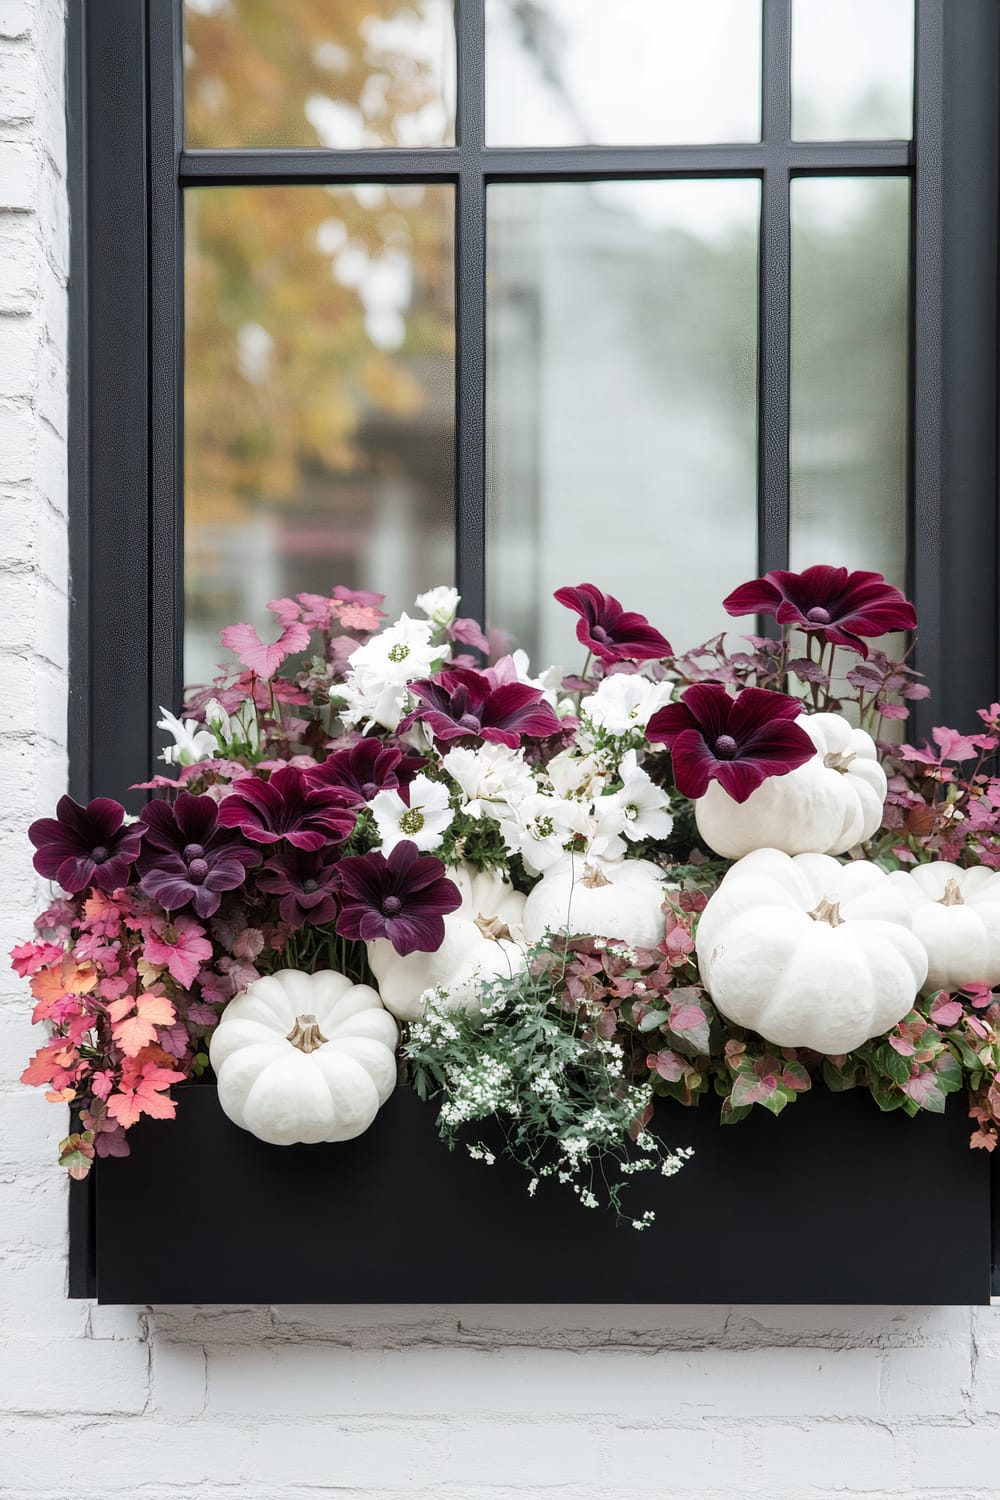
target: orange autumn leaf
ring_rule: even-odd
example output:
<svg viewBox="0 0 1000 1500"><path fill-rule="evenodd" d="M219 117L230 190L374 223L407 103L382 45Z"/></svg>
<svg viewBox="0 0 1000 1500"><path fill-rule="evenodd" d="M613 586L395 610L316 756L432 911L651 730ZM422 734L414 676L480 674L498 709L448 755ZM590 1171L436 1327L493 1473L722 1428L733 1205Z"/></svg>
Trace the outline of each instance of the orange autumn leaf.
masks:
<svg viewBox="0 0 1000 1500"><path fill-rule="evenodd" d="M41 970L30 978L30 990L35 999L50 1004L69 994L83 995L91 992L99 982L97 973L92 964L78 964L68 953L60 965L55 965Z"/></svg>
<svg viewBox="0 0 1000 1500"><path fill-rule="evenodd" d="M137 1000L135 1013L117 1022L113 1027L113 1037L127 1057L135 1057L146 1045L155 1041L157 1025L171 1026L176 1018L175 1009L171 1002L162 996L144 995Z"/></svg>

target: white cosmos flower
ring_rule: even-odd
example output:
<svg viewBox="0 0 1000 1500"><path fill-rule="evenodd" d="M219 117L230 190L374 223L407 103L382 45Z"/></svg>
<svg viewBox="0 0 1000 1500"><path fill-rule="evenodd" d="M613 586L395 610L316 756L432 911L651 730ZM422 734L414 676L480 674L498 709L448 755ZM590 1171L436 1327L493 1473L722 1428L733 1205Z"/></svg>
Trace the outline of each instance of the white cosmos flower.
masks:
<svg viewBox="0 0 1000 1500"><path fill-rule="evenodd" d="M411 841L423 852L437 848L454 817L447 788L444 784L432 781L424 775L417 775L409 785L409 804L405 803L396 790L378 792L369 804L381 839L382 850L387 855L402 841Z"/></svg>
<svg viewBox="0 0 1000 1500"><path fill-rule="evenodd" d="M437 627L445 628L451 624L455 618L460 600L460 596L456 588L449 586L439 586L418 596L415 603Z"/></svg>
<svg viewBox="0 0 1000 1500"><path fill-rule="evenodd" d="M175 743L163 750L160 758L167 764L186 766L217 756L219 748L215 734L191 718L182 720L167 712L161 705L160 711L163 716L156 726L173 736Z"/></svg>
<svg viewBox="0 0 1000 1500"><path fill-rule="evenodd" d="M461 811L476 819L484 816L499 819L508 813L511 805L536 792L538 786L525 762L523 750L497 744L485 743L477 748L454 747L443 758L443 767L458 784L466 799Z"/></svg>
<svg viewBox="0 0 1000 1500"><path fill-rule="evenodd" d="M340 716L348 727L363 722L366 730L376 723L390 730L396 730L406 708L408 699L407 684L430 674L436 665L450 654L449 646L431 643L436 628L431 621L410 619L405 613L396 622L355 650L351 655L346 682L331 689L331 697L345 700L347 705Z"/></svg>
<svg viewBox="0 0 1000 1500"><path fill-rule="evenodd" d="M670 683L653 681L639 674L615 673L602 680L595 692L581 700L580 714L594 726L602 728L614 736L623 736L634 731L644 731L654 713L671 700L672 690Z"/></svg>
<svg viewBox="0 0 1000 1500"><path fill-rule="evenodd" d="M581 755L577 750L570 749L561 752L548 762L546 771L557 794L562 797L588 801L601 796L610 777L610 771L603 767L593 755Z"/></svg>
<svg viewBox="0 0 1000 1500"><path fill-rule="evenodd" d="M638 766L636 750L631 750L623 757L619 771L623 786L620 790L599 800L595 806L598 819L606 820L609 830L620 817L620 826L613 830L631 841L640 841L648 838L661 839L668 837L673 827L673 817L669 810L669 798L664 791L653 783L647 773Z"/></svg>
<svg viewBox="0 0 1000 1500"><path fill-rule="evenodd" d="M530 874L540 874L561 857L568 841L578 835L589 839L593 831L593 822L589 804L536 792L522 799L501 822L501 832L509 850L520 853Z"/></svg>

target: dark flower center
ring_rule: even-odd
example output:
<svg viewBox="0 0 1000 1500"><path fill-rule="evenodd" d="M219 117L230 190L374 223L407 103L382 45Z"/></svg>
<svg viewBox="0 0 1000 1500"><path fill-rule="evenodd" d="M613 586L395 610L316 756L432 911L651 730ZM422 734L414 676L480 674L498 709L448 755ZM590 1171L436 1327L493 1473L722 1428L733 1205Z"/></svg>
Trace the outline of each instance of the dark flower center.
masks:
<svg viewBox="0 0 1000 1500"><path fill-rule="evenodd" d="M185 861L189 863L196 860L202 859L204 855L204 848L201 844L195 843L191 843L184 846L183 855Z"/></svg>
<svg viewBox="0 0 1000 1500"><path fill-rule="evenodd" d="M365 783L362 788L362 793L365 800L370 801L378 792L381 788L377 783L369 781Z"/></svg>
<svg viewBox="0 0 1000 1500"><path fill-rule="evenodd" d="M609 634L605 627L595 624L590 627L590 634L593 639L600 644L606 644L609 640Z"/></svg>
<svg viewBox="0 0 1000 1500"><path fill-rule="evenodd" d="M807 611L806 618L809 622L817 624L828 624L830 621L830 614L828 610L820 606L814 606Z"/></svg>
<svg viewBox="0 0 1000 1500"><path fill-rule="evenodd" d="M402 902L396 895L386 895L382 901L382 911L385 916L394 916L398 914L402 907Z"/></svg>
<svg viewBox="0 0 1000 1500"><path fill-rule="evenodd" d="M477 731L481 728L479 719L473 713L463 713L458 721L460 727L469 729L473 731Z"/></svg>
<svg viewBox="0 0 1000 1500"><path fill-rule="evenodd" d="M91 857L95 863L100 864L104 862L109 858L110 852L109 848L103 845L99 845L91 851Z"/></svg>
<svg viewBox="0 0 1000 1500"><path fill-rule="evenodd" d="M717 758L724 760L732 759L736 753L738 748L737 743L733 736L723 733L716 738L714 748Z"/></svg>
<svg viewBox="0 0 1000 1500"><path fill-rule="evenodd" d="M203 858L200 857L190 860L188 867L188 876L190 881L194 884L201 884L207 876L209 869L208 862Z"/></svg>
<svg viewBox="0 0 1000 1500"><path fill-rule="evenodd" d="M313 893L319 888L318 881L312 878L304 880L302 886L303 893Z"/></svg>

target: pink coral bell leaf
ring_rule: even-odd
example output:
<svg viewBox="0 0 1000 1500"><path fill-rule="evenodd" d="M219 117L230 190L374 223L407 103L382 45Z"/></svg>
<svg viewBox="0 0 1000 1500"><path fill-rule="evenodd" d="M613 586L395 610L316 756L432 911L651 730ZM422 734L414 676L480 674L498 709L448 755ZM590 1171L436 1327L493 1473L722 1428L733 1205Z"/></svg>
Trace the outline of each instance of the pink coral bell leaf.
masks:
<svg viewBox="0 0 1000 1500"><path fill-rule="evenodd" d="M244 622L227 627L221 631L222 643L236 654L242 664L262 679L269 680L288 657L307 648L310 638L310 629L300 621L288 620L276 642L266 644L261 641L257 631L252 625Z"/></svg>

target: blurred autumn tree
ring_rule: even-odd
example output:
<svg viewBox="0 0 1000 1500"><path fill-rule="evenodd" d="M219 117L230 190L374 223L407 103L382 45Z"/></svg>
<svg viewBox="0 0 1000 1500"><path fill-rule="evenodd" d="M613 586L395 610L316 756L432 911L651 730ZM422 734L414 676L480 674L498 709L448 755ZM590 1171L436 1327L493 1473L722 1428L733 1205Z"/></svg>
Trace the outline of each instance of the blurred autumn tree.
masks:
<svg viewBox="0 0 1000 1500"><path fill-rule="evenodd" d="M420 505L420 444L447 448L453 429L453 201L450 187L403 184L393 188L365 184L355 187L252 187L193 189L186 194L185 508L187 518L189 618L214 630L237 600L220 600L218 622L212 597L225 566L226 530L263 514L275 518L274 547L306 513L331 523L373 510L380 483L403 473ZM452 138L449 76L453 41L448 0L185 0L185 132L188 147L368 146L445 142ZM451 517L450 450L438 460L446 493L426 503ZM367 543L360 531L351 548L362 553ZM298 583L296 564L290 563L288 586Z"/></svg>

